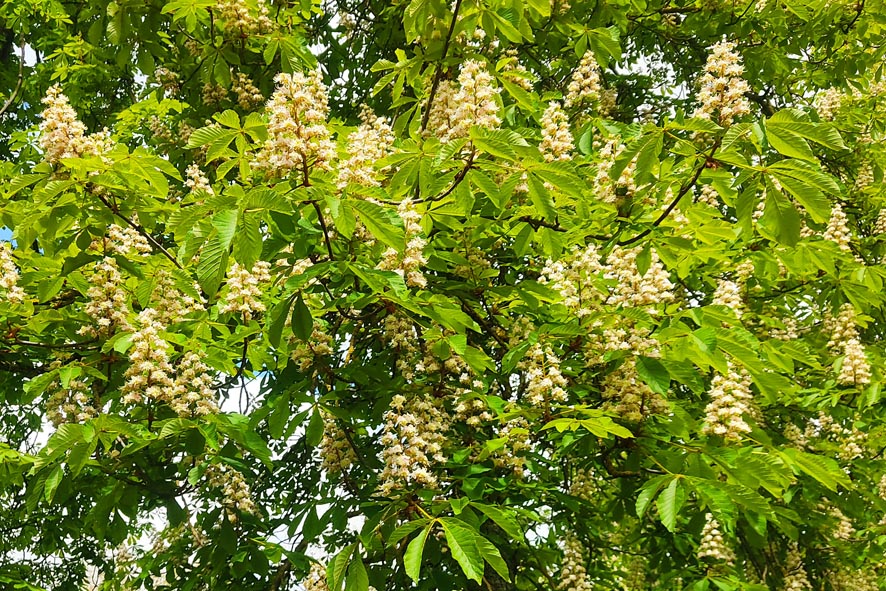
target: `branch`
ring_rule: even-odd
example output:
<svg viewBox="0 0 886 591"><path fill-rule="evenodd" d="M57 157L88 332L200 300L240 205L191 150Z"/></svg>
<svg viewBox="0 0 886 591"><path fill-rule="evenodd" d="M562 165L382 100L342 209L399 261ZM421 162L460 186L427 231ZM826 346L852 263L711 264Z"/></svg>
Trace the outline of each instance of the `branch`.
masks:
<svg viewBox="0 0 886 591"><path fill-rule="evenodd" d="M113 214L122 220L144 237L179 269L183 269L180 263L149 233L140 225L132 221L126 216L122 215L119 211L117 207L113 205L101 195L97 193L93 193Z"/></svg>
<svg viewBox="0 0 886 591"><path fill-rule="evenodd" d="M718 148L721 140L719 138L715 143L710 154L706 155L704 161L695 172L692 178L681 187L677 195L657 219L653 222L651 226L629 239L617 242L618 246L626 246L635 243L648 235L666 219L676 207L680 201L689 191L695 184Z"/></svg>
<svg viewBox="0 0 886 591"><path fill-rule="evenodd" d="M318 218L324 237L324 239L330 261L334 260L334 255L330 240L327 226L321 208L316 200L310 200L318 216Z"/></svg>
<svg viewBox="0 0 886 591"><path fill-rule="evenodd" d="M422 119L421 131L424 132L427 128L431 111L431 107L442 76L443 66L443 62L446 58L457 20L462 0L456 0L450 25L447 35L445 39L442 53L435 72L434 77L424 113Z"/></svg>
<svg viewBox="0 0 886 591"><path fill-rule="evenodd" d="M25 48L26 46L24 36L20 37L20 60L17 77L16 84L11 94L0 110L0 116L1 118L12 104L21 88L23 81L23 70L25 58Z"/></svg>

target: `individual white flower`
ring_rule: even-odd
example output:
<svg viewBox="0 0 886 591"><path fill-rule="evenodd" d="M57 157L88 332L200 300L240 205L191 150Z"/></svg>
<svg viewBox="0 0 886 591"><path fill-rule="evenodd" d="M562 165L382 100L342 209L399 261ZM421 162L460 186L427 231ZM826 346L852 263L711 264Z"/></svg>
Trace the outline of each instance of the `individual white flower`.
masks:
<svg viewBox="0 0 886 591"><path fill-rule="evenodd" d="M243 109L248 111L253 109L264 101L264 97L259 89L253 83L247 74L239 72L234 79L232 85L232 90L237 97L238 105Z"/></svg>
<svg viewBox="0 0 886 591"><path fill-rule="evenodd" d="M500 89L493 86L493 79L483 62L476 60L467 60L463 64L458 76L457 84L445 81L438 84L428 121L428 129L445 143L453 139L468 137L471 127L475 126L487 129L497 129L501 122L497 98Z"/></svg>
<svg viewBox="0 0 886 591"><path fill-rule="evenodd" d="M789 548L784 567L784 580L783 591L811 591L812 589L803 561L796 543L794 543Z"/></svg>
<svg viewBox="0 0 886 591"><path fill-rule="evenodd" d="M865 385L871 382L871 366L867 359L864 344L861 342L856 324L856 316L854 307L850 302L841 306L838 316L826 322L826 327L831 329L831 337L828 343L828 348L838 354L842 354L843 358L840 372L836 380L841 384L846 385Z"/></svg>
<svg viewBox="0 0 886 591"><path fill-rule="evenodd" d="M41 113L40 133L38 142L44 153L44 159L52 165L66 158L101 155L112 147L113 143L107 130L95 134L87 135L86 128L70 105L68 97L62 92L60 86L56 84L49 88L42 102L46 107Z"/></svg>
<svg viewBox="0 0 886 591"><path fill-rule="evenodd" d="M836 87L831 87L818 93L814 100L814 107L818 113L821 121L833 121L837 112L841 106L844 94Z"/></svg>

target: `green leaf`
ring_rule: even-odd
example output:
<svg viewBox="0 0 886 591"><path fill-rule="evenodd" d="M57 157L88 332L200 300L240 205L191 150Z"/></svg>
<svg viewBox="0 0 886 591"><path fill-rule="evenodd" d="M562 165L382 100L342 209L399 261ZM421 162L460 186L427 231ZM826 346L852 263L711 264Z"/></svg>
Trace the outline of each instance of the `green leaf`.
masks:
<svg viewBox="0 0 886 591"><path fill-rule="evenodd" d="M395 249L400 253L405 249L405 236L402 225L402 221L396 212L369 201L348 199L344 203L355 212L372 235L386 245Z"/></svg>
<svg viewBox="0 0 886 591"><path fill-rule="evenodd" d="M329 591L338 591L341 589L346 569L350 558L356 547L354 543L342 549L329 563L327 567L327 580Z"/></svg>
<svg viewBox="0 0 886 591"><path fill-rule="evenodd" d="M276 348L279 348L286 319L289 317L289 311L294 299L290 297L280 301L271 309L266 327L268 342Z"/></svg>
<svg viewBox="0 0 886 591"><path fill-rule="evenodd" d="M354 557L349 566L345 585L345 591L368 591L369 584L367 572L361 556L355 553Z"/></svg>
<svg viewBox="0 0 886 591"><path fill-rule="evenodd" d="M557 216L557 210L549 192L542 181L533 174L528 175L529 195L536 210L541 217L550 222L555 221Z"/></svg>
<svg viewBox="0 0 886 591"><path fill-rule="evenodd" d="M306 443L313 448L319 445L323 438L324 430L324 422L320 412L317 408L315 408L305 432Z"/></svg>
<svg viewBox="0 0 886 591"><path fill-rule="evenodd" d="M484 570L484 562L476 541L478 534L463 521L453 518L441 518L439 521L444 530L446 541L453 556L459 564L468 579L480 583L482 579Z"/></svg>
<svg viewBox="0 0 886 591"><path fill-rule="evenodd" d="M226 251L229 247L237 230L238 212L236 209L228 209L217 212L212 219L212 223L218 232L219 242Z"/></svg>
<svg viewBox="0 0 886 591"><path fill-rule="evenodd" d="M518 543L522 543L524 536L523 532L516 520L509 512L502 508L491 505L474 502L470 505L480 511L490 519L504 531L513 542Z"/></svg>
<svg viewBox="0 0 886 591"><path fill-rule="evenodd" d="M655 392L661 394L666 394L670 386L670 375L668 371L661 362L653 358L642 356L636 357L636 365L638 373L645 383Z"/></svg>
<svg viewBox="0 0 886 591"><path fill-rule="evenodd" d="M199 284L205 293L210 297L214 296L222 282L227 267L228 255L228 249L221 242L218 236L214 235L203 247L197 267L196 272Z"/></svg>
<svg viewBox="0 0 886 591"><path fill-rule="evenodd" d="M811 453L789 448L779 453L795 470L807 474L830 490L837 491L838 485L848 489L852 488L852 483L848 476L835 460Z"/></svg>
<svg viewBox="0 0 886 591"><path fill-rule="evenodd" d="M47 477L44 486L44 497L47 502L51 503L54 497L56 491L63 478L64 473L61 465L56 465Z"/></svg>
<svg viewBox="0 0 886 591"><path fill-rule="evenodd" d="M475 541L481 557L493 567L493 568L505 581L510 582L510 573L507 565L502 558L498 548L487 539L478 533L475 537Z"/></svg>
<svg viewBox="0 0 886 591"><path fill-rule="evenodd" d="M660 475L651 479L644 484L637 498L636 505L636 512L638 517L642 518L645 514L652 500L657 494L671 476L669 475Z"/></svg>
<svg viewBox="0 0 886 591"><path fill-rule="evenodd" d="M433 525L431 521L408 545L403 560L406 574L415 582L419 580L422 556L425 543Z"/></svg>
<svg viewBox="0 0 886 591"><path fill-rule="evenodd" d="M292 310L291 323L292 330L296 337L303 341L307 342L310 338L313 331L313 317L310 310L305 303L300 292L296 299Z"/></svg>
<svg viewBox="0 0 886 591"><path fill-rule="evenodd" d="M426 518L421 518L403 523L392 532L387 541L387 546L390 547L399 542L399 541L413 532L427 525L431 520Z"/></svg>
<svg viewBox="0 0 886 591"><path fill-rule="evenodd" d="M682 486L682 478L673 478L665 490L661 492L656 501L656 505L662 523L670 532L674 532L676 524L676 519L680 509L685 501L686 495L685 491Z"/></svg>

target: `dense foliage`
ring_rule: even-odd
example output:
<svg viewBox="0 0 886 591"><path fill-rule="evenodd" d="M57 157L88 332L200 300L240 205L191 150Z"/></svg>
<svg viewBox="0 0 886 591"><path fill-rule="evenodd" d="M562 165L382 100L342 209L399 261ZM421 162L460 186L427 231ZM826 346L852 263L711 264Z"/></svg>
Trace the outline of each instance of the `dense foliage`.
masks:
<svg viewBox="0 0 886 591"><path fill-rule="evenodd" d="M6 0L0 8L0 228L0 477L0 588L18 589L444 590L745 589L873 590L886 587L886 410L881 399L886 321L886 190L885 8L881 0L454 0L352 1L212 0Z"/></svg>

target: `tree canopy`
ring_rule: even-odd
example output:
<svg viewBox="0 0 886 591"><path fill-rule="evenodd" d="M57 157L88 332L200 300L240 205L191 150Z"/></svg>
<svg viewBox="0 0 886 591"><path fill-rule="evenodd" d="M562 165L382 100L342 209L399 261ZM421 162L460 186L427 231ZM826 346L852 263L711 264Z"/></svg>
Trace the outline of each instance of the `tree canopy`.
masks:
<svg viewBox="0 0 886 591"><path fill-rule="evenodd" d="M11 589L396 591L401 589L498 591L683 590L870 591L886 587L886 406L881 398L886 324L886 148L886 8L881 0L392 0L143 0L8 0L0 6L0 297L0 587Z"/></svg>

